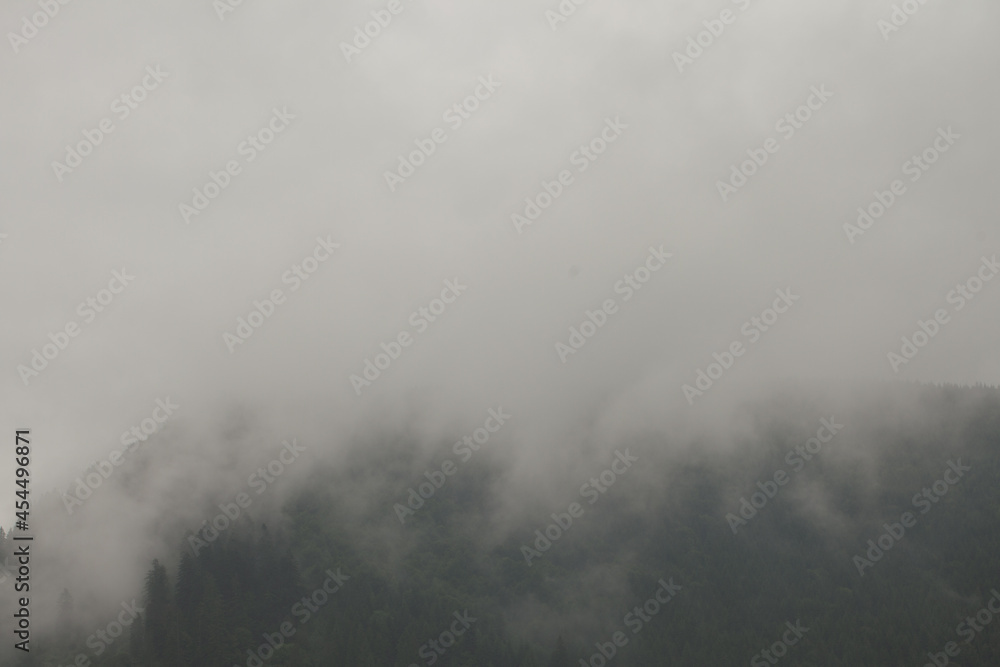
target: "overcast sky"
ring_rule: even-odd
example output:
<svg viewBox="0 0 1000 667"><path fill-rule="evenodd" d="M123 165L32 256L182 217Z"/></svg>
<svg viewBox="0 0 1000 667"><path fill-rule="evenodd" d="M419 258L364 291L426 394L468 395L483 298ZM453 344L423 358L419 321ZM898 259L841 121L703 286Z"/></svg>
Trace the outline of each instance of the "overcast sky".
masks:
<svg viewBox="0 0 1000 667"><path fill-rule="evenodd" d="M679 414L709 421L726 407L783 382L864 379L997 383L1000 280L977 283L1000 251L997 199L999 7L988 0L926 3L894 31L891 2L614 2L591 0L557 21L558 2L410 2L331 3L249 0L222 14L211 2L70 2L35 32L23 25L40 5L18 0L0 7L0 26L7 35L1 47L0 274L3 315L0 432L33 431L33 491L63 490L168 398L180 407L170 419L206 449L226 416L242 405L263 425L255 457L271 457L286 437L330 449L377 424L407 422L421 442L468 432L499 404L516 416L517 450L545 453L546 444L605 418L607 431L666 428ZM284 300L250 337L236 345L237 323L279 288ZM736 342L743 352L701 396L683 390ZM370 385L361 384L366 366L404 331L413 339ZM611 298L612 311L578 350L570 335ZM419 144L435 147L409 177L386 179ZM923 320L934 333L906 363L892 363ZM449 281L465 287L433 322L418 314L441 296ZM546 189L560 194L529 224L511 219ZM213 173L228 185L197 214L188 213ZM846 229L878 198L893 205L866 229ZM66 343L37 374L28 370L51 336ZM306 281L285 274L308 257L325 257ZM380 17L392 19L365 45L354 30ZM766 331L751 322L777 301L785 310ZM85 305L110 284L118 291L100 313ZM100 142L78 162L66 152L100 135ZM13 461L0 458L0 479L13 480ZM14 494L2 494L0 511L11 516ZM251 150L245 142L257 134L268 145ZM972 300L955 295L971 279Z"/></svg>

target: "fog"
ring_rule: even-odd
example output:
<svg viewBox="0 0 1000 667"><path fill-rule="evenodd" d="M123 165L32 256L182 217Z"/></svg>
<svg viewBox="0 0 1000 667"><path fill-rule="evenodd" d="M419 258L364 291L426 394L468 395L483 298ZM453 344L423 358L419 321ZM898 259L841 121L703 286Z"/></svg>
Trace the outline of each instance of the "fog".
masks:
<svg viewBox="0 0 1000 667"><path fill-rule="evenodd" d="M754 429L754 402L809 391L815 397L796 419L804 432L840 408L865 408L851 388L899 381L997 384L1000 281L991 282L999 241L995 187L999 7L985 0L924 4L896 31L884 32L893 6L858 2L587 2L559 23L545 15L559 3L408 1L358 54L344 47L384 4L247 1L220 15L210 2L69 3L29 39L5 39L0 164L0 303L3 309L0 433L31 429L33 497L72 490L91 464L105 459L167 399L179 406L83 506L38 529L39 562L57 574L45 587L112 604L134 597L149 564L209 518L205 511L247 489L247 477L294 439L306 449L262 497L261 511L276 512L316 465L338 468L360 444L399 438L413 453L413 483L500 406L511 415L488 449L504 468L492 540L539 508L571 502L580 483L607 465L616 448L642 446L649 457L700 446L709 458L732 454ZM696 58L675 58L726 9L733 18ZM39 5L23 0L0 7L0 24L15 34ZM99 129L104 118L114 127L70 170L66 153ZM878 199L892 204L867 229L847 228ZM257 328L238 322L282 289ZM430 145L411 175L400 177L400 158ZM359 515L371 510L363 480L352 488ZM907 359L902 338L923 331L925 342ZM13 455L0 457L0 480L14 479ZM0 517L12 516L14 496L0 495ZM270 143L251 150L246 142L264 129ZM215 173L218 196L198 200ZM145 469L131 486L121 471ZM917 405L901 405L894 414L920 414ZM393 500L380 511L391 526ZM552 204L529 209L546 192Z"/></svg>

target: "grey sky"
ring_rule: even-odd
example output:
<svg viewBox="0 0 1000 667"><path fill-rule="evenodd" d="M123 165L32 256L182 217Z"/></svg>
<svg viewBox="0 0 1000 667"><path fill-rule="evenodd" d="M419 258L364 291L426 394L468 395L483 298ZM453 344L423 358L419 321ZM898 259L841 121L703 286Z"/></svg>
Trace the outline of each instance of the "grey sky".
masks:
<svg viewBox="0 0 1000 667"><path fill-rule="evenodd" d="M487 408L501 404L517 417L509 435L521 468L559 458L546 444L579 435L583 422L608 438L668 428L679 416L707 422L777 383L861 378L996 383L1000 368L996 344L1000 281L990 282L959 311L946 297L1000 250L996 204L998 7L987 0L926 3L886 40L876 23L892 14L892 3L744 2L586 2L553 31L544 14L559 3L410 1L349 64L338 47L387 3L244 2L221 20L207 1L167 3L70 2L15 54L7 37L0 47L3 123L0 127L0 274L3 308L0 433L29 426L34 437L33 490L64 489L168 396L181 406L175 421L196 445L156 458L191 474L194 487L235 484L289 436L331 452L375 424L409 422L417 442L448 440L477 426ZM249 405L262 431L237 464L211 451L220 416ZM691 407L681 390L736 340L747 350ZM276 288L287 300L232 353L222 337ZM610 297L619 310L564 364L555 347ZM886 358L941 308L951 319L897 374ZM850 244L844 228L897 178L907 186L886 214ZM383 175L437 128L448 138L392 193ZM359 397L349 381L404 330L414 341ZM17 370L71 321L81 325L78 335L26 386ZM233 159L242 170L188 225L177 210ZM115 129L60 183L51 166L107 117ZM101 542L110 551L132 526L150 527L159 502L180 492L154 489ZM772 137L781 147L724 203L716 185ZM574 181L520 234L510 219L566 169ZM736 18L681 74L673 57L725 9ZM740 328L771 305L778 289L790 289L800 299L752 344ZM628 302L614 286L661 246L672 256ZM295 292L281 276L313 252L318 236L341 245ZM76 310L124 268L136 278L89 324ZM422 333L409 320L456 278L468 288ZM961 135L915 183L902 165L934 144L940 127ZM239 150L240 143L267 126L275 108L296 116L251 162ZM442 115L492 75L501 85L454 130ZM833 94L788 138L774 126L822 85ZM573 154L600 135L609 117L628 126L582 173ZM150 65L169 74L123 119L111 105L142 81ZM39 5L21 0L0 7L0 28L14 32ZM0 458L0 479L12 479L12 460ZM3 494L0 510L9 517L13 499Z"/></svg>

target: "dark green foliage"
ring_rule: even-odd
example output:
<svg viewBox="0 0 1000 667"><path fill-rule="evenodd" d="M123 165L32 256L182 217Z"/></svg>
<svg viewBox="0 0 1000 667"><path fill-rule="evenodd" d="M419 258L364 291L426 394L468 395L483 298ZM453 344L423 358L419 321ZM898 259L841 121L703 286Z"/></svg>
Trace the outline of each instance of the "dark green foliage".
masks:
<svg viewBox="0 0 1000 667"><path fill-rule="evenodd" d="M561 635L557 640L556 646L546 666L547 667L573 667L573 662L569 655L566 645Z"/></svg>
<svg viewBox="0 0 1000 667"><path fill-rule="evenodd" d="M173 576L156 560L146 578L144 618L114 653L94 662L95 666L187 667L247 665L248 655L288 621L296 633L263 664L267 667L403 667L428 664L420 648L449 628L455 612L467 611L478 620L434 664L438 667L576 667L619 631L629 640L608 664L620 667L743 665L782 636L786 622L799 620L810 630L779 664L807 667L876 667L924 664L950 640L960 645L961 657L953 662L967 667L1000 665L1000 615L968 644L955 632L961 621L981 609L1000 581L1000 401L993 389L925 388L916 393L921 414L940 415L931 422L878 421L865 414L836 415L846 428L735 536L724 517L778 468L789 469L783 454L812 434L821 415L809 412L803 423L767 422L737 450L724 456L707 448L642 447L644 477L620 482L529 569L519 551L542 521L527 522L494 541L488 520L497 505L489 490L504 470L485 456L469 464L402 526L391 509L414 481L409 473L378 483L365 478L366 470L387 470L409 454L401 450L367 452L338 470L320 470L287 507L280 532L258 525L252 535L234 529L196 555L181 554ZM948 460L960 457L971 469L905 536L861 577L851 559L905 511L914 511L912 496L940 478ZM680 592L635 633L623 619L653 596L662 578L680 584ZM293 610L339 568L350 579L304 622ZM362 510L351 500L362 488L373 498Z"/></svg>

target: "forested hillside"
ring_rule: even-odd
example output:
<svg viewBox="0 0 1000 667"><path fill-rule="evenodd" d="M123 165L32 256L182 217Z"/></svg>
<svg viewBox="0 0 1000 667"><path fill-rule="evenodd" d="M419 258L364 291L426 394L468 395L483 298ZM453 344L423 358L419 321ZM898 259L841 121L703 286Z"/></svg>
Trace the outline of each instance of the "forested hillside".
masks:
<svg viewBox="0 0 1000 667"><path fill-rule="evenodd" d="M852 413L794 415L762 411L753 437L724 452L704 442L666 443L651 438L628 445L635 467L617 466L617 481L590 501L570 488L562 506L540 506L501 521L497 495L508 472L500 455L476 459L401 523L394 508L414 479L394 476L392 462L412 456L404 444L358 448L346 466L317 466L283 509L283 520L269 526L246 513L208 545L188 539L150 565L144 591L135 591L142 611L120 638L95 655L94 631L106 621L76 617L72 588L59 601L66 611L57 631L38 640L30 655L8 665L70 665L81 652L94 666L324 666L560 667L613 664L623 667L786 664L812 667L924 665L936 654L940 664L995 666L1000 660L1000 621L988 607L1000 608L1000 399L995 389L909 386L895 389L920 408L895 411L895 396ZM574 499L584 510L552 540L534 532L565 518ZM594 470L611 466L612 458L601 456Z"/></svg>

